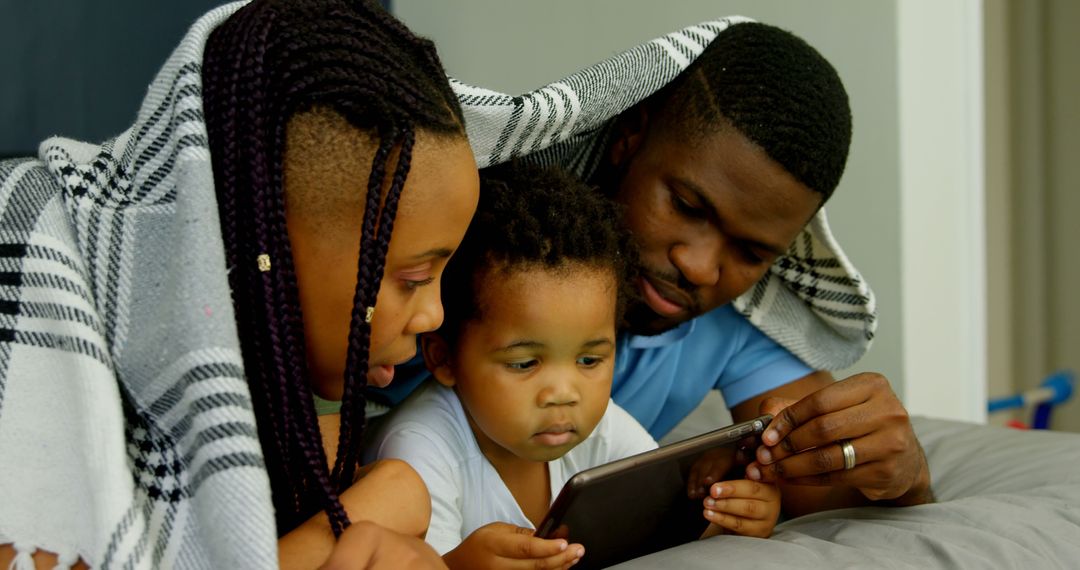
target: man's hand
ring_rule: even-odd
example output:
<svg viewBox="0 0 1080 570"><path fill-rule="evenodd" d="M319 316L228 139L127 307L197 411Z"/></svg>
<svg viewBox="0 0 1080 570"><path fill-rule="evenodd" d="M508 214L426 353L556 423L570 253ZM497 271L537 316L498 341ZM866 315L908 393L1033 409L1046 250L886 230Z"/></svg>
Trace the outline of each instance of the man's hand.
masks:
<svg viewBox="0 0 1080 570"><path fill-rule="evenodd" d="M396 532L368 521L361 520L353 523L343 532L326 562L321 566L321 570L353 570L357 569L390 570L401 568L436 569L445 569L446 565L434 550L421 539Z"/></svg>
<svg viewBox="0 0 1080 570"><path fill-rule="evenodd" d="M467 537L458 547L444 555L444 559L449 568L478 569L484 568L517 569L566 569L576 563L584 553L584 547L579 544L569 544L563 539L542 539L533 536L533 530L505 523L492 523L479 528Z"/></svg>
<svg viewBox="0 0 1080 570"><path fill-rule="evenodd" d="M763 445L758 449L756 462L747 467L748 479L797 485L828 486L846 486L857 489L865 498L873 501L890 500L899 506L932 502L929 471L925 456L914 434L907 412L883 376L865 372L834 383L793 402L773 397L762 402L761 411L775 416L763 435ZM855 450L855 466L846 470L841 443L846 439Z"/></svg>

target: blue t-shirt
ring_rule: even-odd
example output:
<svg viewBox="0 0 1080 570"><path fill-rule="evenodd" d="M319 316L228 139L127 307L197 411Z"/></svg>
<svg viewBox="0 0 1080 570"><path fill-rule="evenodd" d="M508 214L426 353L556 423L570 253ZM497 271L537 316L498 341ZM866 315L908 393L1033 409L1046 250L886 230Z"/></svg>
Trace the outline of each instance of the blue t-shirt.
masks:
<svg viewBox="0 0 1080 570"><path fill-rule="evenodd" d="M619 338L612 394L612 399L637 419L655 439L660 439L700 404L711 389L720 390L729 408L755 396L803 377L813 372L806 364L760 331L729 305L725 305L657 336L624 335Z"/></svg>
<svg viewBox="0 0 1080 570"><path fill-rule="evenodd" d="M633 416L658 440L697 407L712 388L720 390L728 407L810 374L814 371L792 354L761 332L729 305L725 305L662 334L653 336L621 335L618 342L612 394L613 400ZM367 389L368 397L377 402L394 406L411 393L428 375L420 355L396 369L394 382L386 389Z"/></svg>

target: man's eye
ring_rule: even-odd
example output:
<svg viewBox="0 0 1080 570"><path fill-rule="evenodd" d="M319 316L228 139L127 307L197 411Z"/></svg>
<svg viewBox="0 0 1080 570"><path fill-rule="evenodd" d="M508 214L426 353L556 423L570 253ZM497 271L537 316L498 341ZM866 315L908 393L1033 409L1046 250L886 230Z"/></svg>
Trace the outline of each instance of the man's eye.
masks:
<svg viewBox="0 0 1080 570"><path fill-rule="evenodd" d="M684 199L676 192L672 191L671 194L671 201L675 209L685 215L692 217L699 218L705 216L701 209L693 205Z"/></svg>
<svg viewBox="0 0 1080 570"><path fill-rule="evenodd" d="M538 365L538 361L534 359L530 360L517 362L510 362L506 363L506 367L512 370L519 371L526 371L531 369Z"/></svg>
<svg viewBox="0 0 1080 570"><path fill-rule="evenodd" d="M764 258L756 253L752 248L748 247L742 247L742 253L745 260L755 265L764 262Z"/></svg>

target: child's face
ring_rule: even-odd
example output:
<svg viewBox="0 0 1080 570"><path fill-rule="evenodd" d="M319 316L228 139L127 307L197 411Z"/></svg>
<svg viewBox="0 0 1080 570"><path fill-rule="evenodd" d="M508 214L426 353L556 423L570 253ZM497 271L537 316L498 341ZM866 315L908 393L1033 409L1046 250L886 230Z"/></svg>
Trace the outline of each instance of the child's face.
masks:
<svg viewBox="0 0 1080 570"><path fill-rule="evenodd" d="M616 280L613 271L572 264L567 271L557 272L540 268L515 270L508 274L497 271L485 275L478 296L481 317L465 323L447 366L435 374L442 383L454 386L463 404L482 451L496 465L502 460L550 461L563 455L590 435L607 408L613 375L615 348Z"/></svg>

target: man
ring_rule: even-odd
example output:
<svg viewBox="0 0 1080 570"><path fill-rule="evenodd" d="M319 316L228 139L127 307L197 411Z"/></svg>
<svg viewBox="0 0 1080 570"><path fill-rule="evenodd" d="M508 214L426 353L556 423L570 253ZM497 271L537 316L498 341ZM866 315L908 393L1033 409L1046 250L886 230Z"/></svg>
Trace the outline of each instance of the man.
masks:
<svg viewBox="0 0 1080 570"><path fill-rule="evenodd" d="M592 180L621 204L641 250L640 302L630 312L628 333L621 341L613 397L659 438L691 411L712 387L722 390L736 422L767 412L776 414L747 477L784 483L784 509L790 515L869 503L908 505L931 501L929 470L904 408L881 375L860 374L836 383L828 371L815 371L756 329L730 305L758 283L830 196L843 172L851 136L851 120L846 93L833 67L814 49L788 32L763 24L747 23L726 28L673 83L620 116L606 159Z"/></svg>

